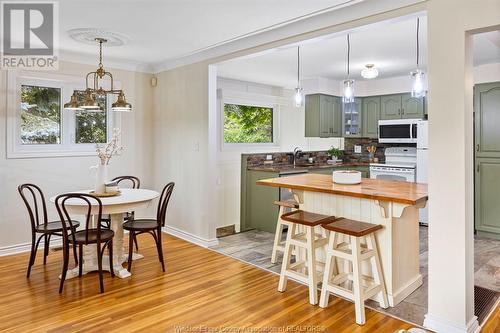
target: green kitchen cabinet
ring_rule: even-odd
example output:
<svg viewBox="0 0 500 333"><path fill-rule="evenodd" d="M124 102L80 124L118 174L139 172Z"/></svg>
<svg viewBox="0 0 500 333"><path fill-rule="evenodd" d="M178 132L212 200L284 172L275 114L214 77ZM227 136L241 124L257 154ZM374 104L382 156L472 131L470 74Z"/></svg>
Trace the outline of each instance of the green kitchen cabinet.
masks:
<svg viewBox="0 0 500 333"><path fill-rule="evenodd" d="M331 175L334 169L334 167L330 167L332 168L325 168L311 169L310 168L309 173L314 174L320 174Z"/></svg>
<svg viewBox="0 0 500 333"><path fill-rule="evenodd" d="M425 99L423 98L417 98L411 97L411 93L406 93L404 94L399 94L387 95L381 96L381 104L380 119L386 120L397 119L421 119L424 117L425 109L424 111Z"/></svg>
<svg viewBox="0 0 500 333"><path fill-rule="evenodd" d="M499 203L500 191L500 82L479 84L474 87L474 108L475 142L475 227L478 233L484 236L492 238L500 239L500 207Z"/></svg>
<svg viewBox="0 0 500 333"><path fill-rule="evenodd" d="M355 98L353 103L342 104L343 116L343 137L361 137L362 133L362 98Z"/></svg>
<svg viewBox="0 0 500 333"><path fill-rule="evenodd" d="M500 158L500 82L495 83L481 84L474 86L475 120L475 131L476 157L493 157Z"/></svg>
<svg viewBox="0 0 500 333"><path fill-rule="evenodd" d="M342 137L342 129L341 118L342 114L341 105L341 100L339 97L322 94L314 94L305 96L305 137Z"/></svg>
<svg viewBox="0 0 500 333"><path fill-rule="evenodd" d="M354 170L359 171L362 173L362 177L365 178L369 178L369 166L360 165L358 166L336 166L329 168L325 168L311 169L310 168L309 173L317 174L321 174L332 175L333 171L340 170Z"/></svg>
<svg viewBox="0 0 500 333"><path fill-rule="evenodd" d="M366 97L362 99L362 136L369 138L378 138L378 122L380 118L380 111L381 99L378 95L373 97Z"/></svg>
<svg viewBox="0 0 500 333"><path fill-rule="evenodd" d="M255 184L258 180L270 178L275 178L280 175L276 172L246 170L246 181L242 181L242 194L241 203L243 208L241 213L242 217L241 226L242 231L253 229L261 230L274 233L275 231L278 214L278 209L273 202L279 200L279 189L277 188Z"/></svg>
<svg viewBox="0 0 500 333"><path fill-rule="evenodd" d="M394 95L385 95L380 97L380 119L382 120L401 119L401 94L396 94Z"/></svg>
<svg viewBox="0 0 500 333"><path fill-rule="evenodd" d="M500 239L500 207L499 203L500 193L500 158L476 158L475 181L475 228L481 235L498 239Z"/></svg>
<svg viewBox="0 0 500 333"><path fill-rule="evenodd" d="M423 97L419 98L412 97L410 93L406 93L401 95L402 100L401 109L401 115L403 119L422 119L424 115L424 109L425 105Z"/></svg>

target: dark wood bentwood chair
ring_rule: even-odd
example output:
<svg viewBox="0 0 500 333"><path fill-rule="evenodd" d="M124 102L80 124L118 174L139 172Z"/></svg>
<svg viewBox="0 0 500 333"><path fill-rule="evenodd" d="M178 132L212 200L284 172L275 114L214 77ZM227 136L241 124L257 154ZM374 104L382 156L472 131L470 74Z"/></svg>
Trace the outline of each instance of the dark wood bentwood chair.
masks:
<svg viewBox="0 0 500 333"><path fill-rule="evenodd" d="M127 188L138 189L140 188L140 180L138 177L132 176L119 176L112 179L112 181L115 181L118 185L121 183L128 183L126 184L130 186ZM111 227L111 219L109 215L104 215L101 221L104 228L110 229ZM127 212L125 215L125 222L134 218L134 212ZM138 245L136 240L134 241L136 249L137 251L138 249Z"/></svg>
<svg viewBox="0 0 500 333"><path fill-rule="evenodd" d="M132 176L119 176L114 178L110 181L113 181L120 185L120 183L126 183L130 186L127 188L138 189L140 188L140 180L138 177ZM102 222L104 227L105 227L110 230L110 219L109 215L104 215L101 221ZM133 216L134 212L130 212L132 213L126 213L125 220L128 220L131 214Z"/></svg>
<svg viewBox="0 0 500 333"><path fill-rule="evenodd" d="M69 193L60 195L56 199L55 204L61 219L71 225L71 219L66 207L67 200L80 200L84 202L83 207L86 206L85 223L85 229L79 231L73 232L74 228L68 228L65 223L63 226L63 257L64 261L60 284L59 293L62 292L65 279L68 268L69 247L70 243L79 247L79 276L82 277L83 265L83 245L96 244L98 268L100 287L100 292L104 293L102 265L102 261L105 248L107 247L109 252L109 263L111 275L114 278L113 264L112 260L113 256L113 243L114 231L101 228L102 207L102 203L100 199L92 195L80 193ZM91 227L90 223L92 219L92 215L94 215L95 228ZM92 211L92 204L98 208L97 212Z"/></svg>
<svg viewBox="0 0 500 333"><path fill-rule="evenodd" d="M152 235L155 240L157 247L159 259L162 266L162 270L165 271L161 237L162 232L161 229L165 224L165 219L167 208L174 186L174 182L170 182L163 188L158 205L156 219L135 219L128 221L123 224L123 228L129 231L129 244L128 267L128 271L131 271L133 248L133 243L138 235L144 233L148 233Z"/></svg>
<svg viewBox="0 0 500 333"><path fill-rule="evenodd" d="M27 272L27 277L30 278L31 269L35 262L36 254L38 246L42 238L44 239L44 258L43 263L45 266L47 255L48 257L50 240L52 235L62 236L63 228L63 223L59 221L48 222L48 217L45 199L42 190L37 185L31 184L23 184L18 186L18 190L27 208L31 224L32 237L31 252ZM79 227L79 223L76 221L72 221L71 227L75 230ZM78 263L76 248L73 248L75 263ZM40 234L37 240L36 238L36 234ZM70 224L65 225L69 228Z"/></svg>

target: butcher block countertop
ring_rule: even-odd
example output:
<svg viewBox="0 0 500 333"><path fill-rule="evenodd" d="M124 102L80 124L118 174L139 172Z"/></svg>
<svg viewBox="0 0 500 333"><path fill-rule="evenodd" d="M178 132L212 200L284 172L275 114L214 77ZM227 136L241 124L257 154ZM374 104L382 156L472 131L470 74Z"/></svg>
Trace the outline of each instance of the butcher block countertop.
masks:
<svg viewBox="0 0 500 333"><path fill-rule="evenodd" d="M333 183L331 175L311 174L304 174L295 176L265 179L257 181L257 184L275 187L289 188L290 189L333 194L377 200L394 202L411 205L415 205L426 202L428 197L426 184L420 184L416 183L362 178L361 184L353 185L343 185Z"/></svg>

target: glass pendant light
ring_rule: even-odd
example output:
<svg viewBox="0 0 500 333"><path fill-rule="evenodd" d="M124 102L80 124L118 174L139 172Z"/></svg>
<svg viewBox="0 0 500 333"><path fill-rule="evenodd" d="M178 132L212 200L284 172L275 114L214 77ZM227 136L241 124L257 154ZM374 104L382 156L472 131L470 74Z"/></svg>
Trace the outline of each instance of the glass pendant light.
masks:
<svg viewBox="0 0 500 333"><path fill-rule="evenodd" d="M347 79L343 81L344 86L343 93L343 102L344 104L353 103L354 101L354 80L350 79L350 36L351 35L347 34Z"/></svg>
<svg viewBox="0 0 500 333"><path fill-rule="evenodd" d="M304 104L304 98L303 89L300 84L300 46L297 46L297 87L295 88L294 101L295 107L302 107Z"/></svg>
<svg viewBox="0 0 500 333"><path fill-rule="evenodd" d="M416 70L411 72L410 73L413 81L411 93L411 96L415 98L420 98L425 96L424 81L424 72L419 69L419 19L417 16L416 37Z"/></svg>

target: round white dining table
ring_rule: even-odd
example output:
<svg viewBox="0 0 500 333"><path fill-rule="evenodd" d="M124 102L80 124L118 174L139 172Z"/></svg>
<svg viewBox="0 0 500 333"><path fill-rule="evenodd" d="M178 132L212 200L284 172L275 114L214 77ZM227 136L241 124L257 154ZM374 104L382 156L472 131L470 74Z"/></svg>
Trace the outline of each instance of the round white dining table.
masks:
<svg viewBox="0 0 500 333"><path fill-rule="evenodd" d="M155 198L159 197L159 193L153 190L141 189L120 189L121 194L117 196L99 198L102 203L102 214L109 214L111 219L111 228L114 232L113 245L113 266L114 272L117 277L124 278L131 276L131 273L126 269L121 265L128 260L128 253L125 252L123 222L125 213L133 211L150 206ZM83 274L97 270L97 252L95 244L90 244L84 247L83 262ZM76 199L68 199L65 204L66 208L71 215L83 215L87 214L88 207L87 203L82 200ZM68 270L66 279L70 279L78 276L78 267ZM110 271L109 266L109 259L105 255L102 262L104 270ZM91 212L95 216L98 212L98 205L93 203ZM142 258L143 256L137 253L133 253L133 260ZM72 193L89 193L90 190L75 191ZM49 198L51 202L55 202L57 196ZM95 223L98 219L94 218L91 223Z"/></svg>

